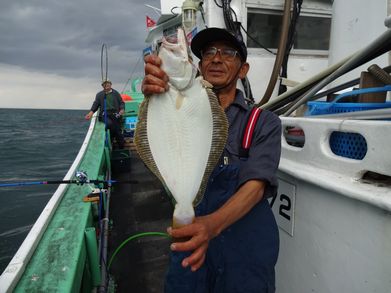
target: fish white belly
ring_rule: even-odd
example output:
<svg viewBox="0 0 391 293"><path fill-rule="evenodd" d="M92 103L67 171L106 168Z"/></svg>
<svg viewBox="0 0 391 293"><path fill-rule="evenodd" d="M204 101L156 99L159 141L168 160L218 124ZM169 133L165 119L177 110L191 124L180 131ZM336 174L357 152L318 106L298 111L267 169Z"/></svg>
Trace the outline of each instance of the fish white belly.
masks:
<svg viewBox="0 0 391 293"><path fill-rule="evenodd" d="M169 77L170 85L168 92L153 95L147 98L140 107L139 118L135 134L135 141L138 153L147 166L162 182L174 198L176 203L174 213L174 227L191 223L194 218L194 208L202 199L209 177L220 157L225 145L228 133L228 122L215 94L212 90L212 85L205 81L201 77L195 78L196 71L187 53L186 37L179 27L178 32L178 42L173 44L163 40L159 55L162 61L162 68Z"/></svg>
<svg viewBox="0 0 391 293"><path fill-rule="evenodd" d="M191 88L181 93L183 97L183 101L181 106L178 110L176 106L179 92L171 87L169 91L150 99L148 109L148 117L147 132L150 148L156 165L168 188L177 202L182 201L188 204L192 202L200 187L208 159L212 141L213 123L211 109L208 97L205 90L197 78Z"/></svg>

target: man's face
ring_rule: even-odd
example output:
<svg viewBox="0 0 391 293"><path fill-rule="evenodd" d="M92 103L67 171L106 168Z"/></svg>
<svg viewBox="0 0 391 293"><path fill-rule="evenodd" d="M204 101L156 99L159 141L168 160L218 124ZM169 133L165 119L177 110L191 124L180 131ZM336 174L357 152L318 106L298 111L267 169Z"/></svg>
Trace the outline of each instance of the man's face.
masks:
<svg viewBox="0 0 391 293"><path fill-rule="evenodd" d="M105 92L107 92L111 90L111 88L112 84L109 82L107 82L102 85L102 86Z"/></svg>
<svg viewBox="0 0 391 293"><path fill-rule="evenodd" d="M224 86L231 82L239 72L239 78L243 78L247 74L248 68L248 64L241 61L240 56L234 48L228 44L224 42L213 42L203 49L204 54L201 61L199 65L202 74L205 80L209 82L214 86ZM210 53L206 55L205 52L211 52L216 51L214 48L218 50L214 56ZM232 57L232 51L236 52Z"/></svg>

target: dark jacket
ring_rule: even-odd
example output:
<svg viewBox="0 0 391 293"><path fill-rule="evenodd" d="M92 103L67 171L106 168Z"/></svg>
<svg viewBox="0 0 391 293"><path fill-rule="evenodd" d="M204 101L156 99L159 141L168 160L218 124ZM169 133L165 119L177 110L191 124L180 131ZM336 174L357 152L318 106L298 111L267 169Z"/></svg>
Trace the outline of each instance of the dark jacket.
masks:
<svg viewBox="0 0 391 293"><path fill-rule="evenodd" d="M96 112L100 107L100 111L99 115L101 116L101 115L104 110L104 103L105 93L103 90L97 93L94 101L91 107L91 111ZM114 106L115 106L117 112L118 112L123 109L124 109L124 103L118 91L112 89L112 94L114 102Z"/></svg>

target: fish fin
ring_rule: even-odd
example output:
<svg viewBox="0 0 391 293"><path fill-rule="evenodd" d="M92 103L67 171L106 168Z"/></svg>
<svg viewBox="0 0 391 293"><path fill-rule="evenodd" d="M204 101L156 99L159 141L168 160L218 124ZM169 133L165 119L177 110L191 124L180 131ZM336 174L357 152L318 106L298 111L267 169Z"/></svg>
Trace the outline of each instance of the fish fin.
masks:
<svg viewBox="0 0 391 293"><path fill-rule="evenodd" d="M136 150L140 157L148 168L152 171L159 180L165 185L164 179L163 178L159 171L155 161L154 160L149 144L148 140L147 131L147 121L148 105L151 98L146 98L141 104L139 109L138 120L136 126L134 138L134 142L136 147Z"/></svg>
<svg viewBox="0 0 391 293"><path fill-rule="evenodd" d="M207 81L202 78L201 77L200 81L203 87L206 88L213 88L213 85Z"/></svg>

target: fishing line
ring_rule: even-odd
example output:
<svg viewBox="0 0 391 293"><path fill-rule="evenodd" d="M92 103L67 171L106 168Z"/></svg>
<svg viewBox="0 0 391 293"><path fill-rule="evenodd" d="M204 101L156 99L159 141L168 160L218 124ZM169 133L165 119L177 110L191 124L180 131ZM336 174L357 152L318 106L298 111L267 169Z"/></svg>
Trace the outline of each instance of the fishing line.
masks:
<svg viewBox="0 0 391 293"><path fill-rule="evenodd" d="M103 82L107 81L108 75L108 52L107 45L103 43L101 49L101 76L102 84L103 86ZM105 146L108 146L108 137L107 120L106 101L106 93L105 91L104 101L104 105L103 109L105 129ZM105 57L105 63L104 60L104 55ZM105 64L105 68L104 70L104 66Z"/></svg>
<svg viewBox="0 0 391 293"><path fill-rule="evenodd" d="M104 116L105 132L105 146L108 147L109 147L108 136L108 130L109 132L107 125L107 96L105 91L104 96L104 105L103 109L104 113L103 112Z"/></svg>
<svg viewBox="0 0 391 293"><path fill-rule="evenodd" d="M121 243L114 252L111 257L108 264L108 271L114 259L121 249L129 242L138 238L150 236L159 236L163 237L170 238L170 235L166 233L160 232L142 232L144 233L139 233L131 236Z"/></svg>
<svg viewBox="0 0 391 293"><path fill-rule="evenodd" d="M107 80L108 74L108 54L107 45L103 43L102 45L101 52L101 77L102 82L106 80ZM105 73L104 70L104 54L106 58L105 67Z"/></svg>
<svg viewBox="0 0 391 293"><path fill-rule="evenodd" d="M123 94L125 90L129 83L132 79L133 75L137 68L143 56L143 54L140 54L135 66L134 66L129 78L126 83L122 90L122 92Z"/></svg>

